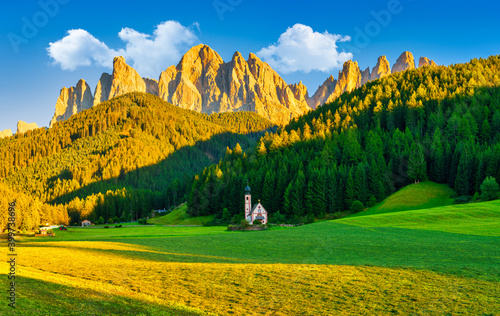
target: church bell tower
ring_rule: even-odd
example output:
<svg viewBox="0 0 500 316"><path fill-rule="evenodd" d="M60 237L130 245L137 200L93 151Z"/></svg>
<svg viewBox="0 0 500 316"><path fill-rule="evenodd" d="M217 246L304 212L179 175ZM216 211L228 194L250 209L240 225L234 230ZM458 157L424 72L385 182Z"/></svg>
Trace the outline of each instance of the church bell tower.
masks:
<svg viewBox="0 0 500 316"><path fill-rule="evenodd" d="M245 189L245 217L247 221L251 222L251 210L252 206L251 201L251 190L247 181L247 185Z"/></svg>

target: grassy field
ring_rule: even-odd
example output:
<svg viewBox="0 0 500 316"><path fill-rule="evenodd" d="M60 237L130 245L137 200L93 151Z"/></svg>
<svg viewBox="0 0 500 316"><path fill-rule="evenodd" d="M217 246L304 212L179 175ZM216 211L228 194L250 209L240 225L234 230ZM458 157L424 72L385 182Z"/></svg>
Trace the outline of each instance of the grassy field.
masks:
<svg viewBox="0 0 500 316"><path fill-rule="evenodd" d="M66 231L55 230L56 236L50 237L36 238L37 242L52 241L88 241L113 240L127 238L138 238L147 239L152 238L172 237L189 236L215 234L221 233L226 231L226 227L186 227L180 226L167 229L164 227L152 225L144 225L124 226L120 228L115 228L113 225L106 229L101 226L97 226L82 228L70 228ZM33 239L24 239L29 241Z"/></svg>
<svg viewBox="0 0 500 316"><path fill-rule="evenodd" d="M447 232L487 236L500 236L500 200L488 202L456 205L428 209L409 211L398 213L384 213L380 214L345 218L335 221L338 223L367 227L394 227L431 230Z"/></svg>
<svg viewBox="0 0 500 316"><path fill-rule="evenodd" d="M161 216L150 219L148 223L159 225L202 225L207 222L211 221L214 217L214 215L195 217L191 217L186 213L187 209L187 204L183 204L175 209L170 213L164 216Z"/></svg>
<svg viewBox="0 0 500 316"><path fill-rule="evenodd" d="M443 206L452 205L454 200L449 197L455 192L450 187L444 184L439 184L429 181L408 185L390 196L383 201L363 212L357 213L349 216L352 217L379 214L383 213L405 211L410 210L425 209Z"/></svg>
<svg viewBox="0 0 500 316"><path fill-rule="evenodd" d="M500 308L500 201L489 202L416 211L383 214L321 222L289 229L254 232L229 232L220 227L166 227L156 226L109 228L75 228L58 232L54 238L26 238L18 244L18 306L29 315L43 315L40 311L47 311L46 315L193 315L212 313L219 315L333 315L337 314L364 315L408 314L417 315L497 315ZM8 271L7 263L1 262L0 271ZM7 314L7 306L0 306L0 314ZM0 247L0 253L6 254L6 247ZM477 225L484 221L489 225Z"/></svg>

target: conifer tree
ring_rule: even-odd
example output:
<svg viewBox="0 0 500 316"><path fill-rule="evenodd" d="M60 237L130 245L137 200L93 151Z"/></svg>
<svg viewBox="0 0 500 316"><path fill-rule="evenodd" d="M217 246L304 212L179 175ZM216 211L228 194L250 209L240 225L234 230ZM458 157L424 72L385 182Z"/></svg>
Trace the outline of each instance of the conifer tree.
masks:
<svg viewBox="0 0 500 316"><path fill-rule="evenodd" d="M408 177L416 183L426 180L427 171L425 159L422 146L418 143L414 142L411 146L409 158L408 171Z"/></svg>
<svg viewBox="0 0 500 316"><path fill-rule="evenodd" d="M474 187L472 184L473 176L473 168L474 166L470 149L467 147L465 147L460 157L457 170L455 184L455 190L459 195L463 195L465 196L469 195Z"/></svg>

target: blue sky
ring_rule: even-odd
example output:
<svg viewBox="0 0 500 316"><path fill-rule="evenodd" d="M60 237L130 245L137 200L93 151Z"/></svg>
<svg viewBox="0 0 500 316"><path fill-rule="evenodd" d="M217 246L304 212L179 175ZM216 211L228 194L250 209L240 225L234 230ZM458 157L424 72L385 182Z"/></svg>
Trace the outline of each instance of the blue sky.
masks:
<svg viewBox="0 0 500 316"><path fill-rule="evenodd" d="M271 64L289 84L303 80L311 96L320 84L331 74L336 77L344 59L351 58L358 62L362 69L375 66L378 55L386 55L392 65L403 51L411 51L417 61L420 56L426 56L443 65L466 62L473 58L500 54L500 24L498 23L500 4L492 1L477 1L473 2L400 0L368 1L271 1L251 0L161 1L143 0L139 2L105 1L42 0L3 2L0 6L1 39L0 44L0 131L9 128L15 132L17 121L35 122L40 126L47 126L54 112L54 108L60 88L74 86L80 78L85 78L93 91L102 72L111 72L110 63L102 58L114 52L125 52L128 63L143 71L139 74L157 79L161 71L176 63L189 46L201 43L209 45L220 54L225 61L229 61L236 50L246 57L252 51ZM51 58L47 49L50 43L56 43L69 35L68 31L80 29L80 37L92 42L82 42L77 51L66 44L55 47ZM304 42L292 50L286 43L298 37ZM154 34L155 30L163 35L162 40ZM90 65L80 66L88 58ZM166 26L159 32L159 25ZM129 31L120 33L125 27Z"/></svg>

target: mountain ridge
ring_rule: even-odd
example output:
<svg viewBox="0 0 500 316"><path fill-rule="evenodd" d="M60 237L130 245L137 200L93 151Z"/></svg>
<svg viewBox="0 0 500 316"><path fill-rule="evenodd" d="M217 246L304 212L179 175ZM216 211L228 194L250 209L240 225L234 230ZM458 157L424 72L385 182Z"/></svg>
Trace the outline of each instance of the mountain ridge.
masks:
<svg viewBox="0 0 500 316"><path fill-rule="evenodd" d="M156 95L168 102L182 108L208 114L215 113L241 111L253 111L281 126L289 121L339 97L342 93L351 91L371 81L402 71L415 68L415 62L412 54L406 51L401 54L392 69L385 56L379 57L376 65L370 72L370 66L361 72L357 62L349 60L345 62L336 79L331 74L311 97L306 86L302 82L289 84L273 69L251 52L246 60L237 50L229 61L225 62L219 54L207 45L201 44L190 48L182 57L176 66L172 65L162 72L157 80L140 76L135 69L128 65L122 56L114 57L112 74L103 73L97 84L93 95L85 81L81 79L75 87L61 89L54 115L50 123L50 127L57 121L65 120L74 114L117 96L132 92L144 92ZM435 62L425 57L420 57L419 66L436 66Z"/></svg>

